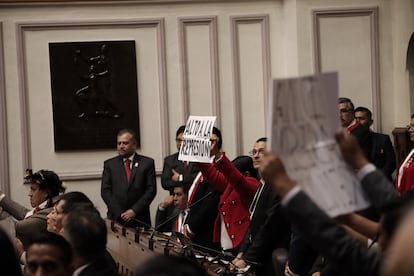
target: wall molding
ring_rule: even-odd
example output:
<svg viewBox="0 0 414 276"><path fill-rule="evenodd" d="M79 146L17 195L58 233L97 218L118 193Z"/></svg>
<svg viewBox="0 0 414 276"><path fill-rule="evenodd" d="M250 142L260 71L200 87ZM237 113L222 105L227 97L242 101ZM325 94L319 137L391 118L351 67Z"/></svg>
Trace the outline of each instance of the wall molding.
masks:
<svg viewBox="0 0 414 276"><path fill-rule="evenodd" d="M6 93L5 80L4 47L3 26L3 22L0 21L0 188L6 195L10 195L10 184L9 173L8 150L8 144L7 129L8 131L7 122L7 114Z"/></svg>
<svg viewBox="0 0 414 276"><path fill-rule="evenodd" d="M59 177L62 181L77 181L96 180L100 180L102 177L102 171L83 171L79 172L60 172L58 173ZM155 173L157 177L162 175L162 169L157 168Z"/></svg>
<svg viewBox="0 0 414 276"><path fill-rule="evenodd" d="M251 2L251 0L122 0L118 1L110 0L102 0L98 1L90 0L30 0L30 2L27 0L0 0L0 6L7 7L24 7L53 6L86 6L107 5L105 6L122 5L153 4L157 5L164 4L172 4L205 3L222 3L247 2ZM267 1L265 0L255 0L258 1Z"/></svg>
<svg viewBox="0 0 414 276"><path fill-rule="evenodd" d="M376 128L380 133L381 129L381 112L379 111L381 107L380 90L380 71L379 48L379 30L378 7L367 7L365 8L330 9L318 10L313 10L313 32L314 50L315 72L320 74L321 70L321 46L320 19L324 18L345 17L353 17L368 16L370 21L370 31L371 61L372 91L372 96L373 108L372 112L375 119L374 123Z"/></svg>
<svg viewBox="0 0 414 276"><path fill-rule="evenodd" d="M32 147L30 138L31 130L29 120L28 83L26 50L27 44L25 37L25 33L29 31L69 30L84 29L104 29L129 28L133 29L138 28L156 28L157 36L157 53L159 76L159 86L161 133L161 152L162 156L166 156L169 151L170 146L167 138L169 133L168 118L168 109L166 65L165 35L164 18L135 19L92 21L50 21L20 22L16 23L18 62L19 67L18 69L19 89L22 131L22 155L23 168L28 168L32 167L32 160L31 151ZM100 179L102 171L79 171L75 172L67 171L62 171L58 173L62 180L91 180ZM157 167L157 171L162 170Z"/></svg>
<svg viewBox="0 0 414 276"><path fill-rule="evenodd" d="M231 17L231 43L233 51L233 61L234 83L234 110L235 134L236 156L243 154L243 131L241 119L239 115L241 112L241 97L240 93L241 87L240 56L239 33L238 27L243 24L260 24L261 28L262 48L263 80L264 110L263 118L266 122L268 105L267 106L268 99L269 81L271 77L270 50L270 39L269 14L261 14L257 15L235 16Z"/></svg>
<svg viewBox="0 0 414 276"><path fill-rule="evenodd" d="M189 107L188 70L188 59L187 38L185 28L189 26L206 25L209 29L210 58L211 70L211 85L212 89L211 93L212 103L211 109L213 113L212 115L216 117L216 124L219 129L221 125L220 93L219 71L218 46L217 16L212 16L210 17L181 17L178 19L179 23L179 37L181 61L181 73L183 88L182 96L183 102L183 122L187 121L189 115Z"/></svg>

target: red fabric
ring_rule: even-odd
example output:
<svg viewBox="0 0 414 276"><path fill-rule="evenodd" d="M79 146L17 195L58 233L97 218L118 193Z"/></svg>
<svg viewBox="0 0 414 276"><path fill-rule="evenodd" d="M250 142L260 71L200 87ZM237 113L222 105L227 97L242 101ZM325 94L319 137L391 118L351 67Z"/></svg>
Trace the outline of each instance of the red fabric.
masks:
<svg viewBox="0 0 414 276"><path fill-rule="evenodd" d="M398 173L397 175L396 182L396 188L398 192L402 195L409 191L409 190L414 188L414 155L412 155L407 162L403 162L402 164L403 168L399 168L402 169L402 174ZM398 186L398 182L401 177L400 184L399 188ZM398 172L400 171L399 169Z"/></svg>
<svg viewBox="0 0 414 276"><path fill-rule="evenodd" d="M347 129L349 132L352 132L356 127L360 125L360 124L359 122L355 120L352 124L351 122L351 125L348 126Z"/></svg>
<svg viewBox="0 0 414 276"><path fill-rule="evenodd" d="M36 213L40 211L40 209L37 205L37 207L35 207L31 215L24 218L25 219L29 219L30 218Z"/></svg>
<svg viewBox="0 0 414 276"><path fill-rule="evenodd" d="M257 189L260 184L255 178L243 176L232 163L223 152L223 157L220 161L216 163L217 170L213 164L198 164L197 166L203 174L205 180L217 190L222 193L220 197L220 200L218 208L219 212L215 222L213 236L213 242L220 242L220 235L221 225L220 216L222 216L227 229L227 232L232 242L233 248L238 247L242 241L245 233L249 227L250 219L249 207Z"/></svg>
<svg viewBox="0 0 414 276"><path fill-rule="evenodd" d="M201 174L196 181L194 188L195 189L193 189L188 201L188 205L191 205L193 199L197 189L199 185L203 180L203 175Z"/></svg>
<svg viewBox="0 0 414 276"><path fill-rule="evenodd" d="M177 216L175 224L175 229L178 233L179 229L180 231L179 226L179 217Z"/></svg>
<svg viewBox="0 0 414 276"><path fill-rule="evenodd" d="M130 167L131 161L130 159L126 159L125 162L125 170L128 183L130 181L131 169L131 165Z"/></svg>

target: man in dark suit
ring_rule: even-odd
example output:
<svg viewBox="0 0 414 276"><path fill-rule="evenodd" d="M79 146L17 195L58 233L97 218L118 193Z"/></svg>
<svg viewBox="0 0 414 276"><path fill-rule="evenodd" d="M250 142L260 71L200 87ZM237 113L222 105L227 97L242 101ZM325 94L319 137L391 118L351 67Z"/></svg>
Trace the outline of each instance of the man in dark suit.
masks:
<svg viewBox="0 0 414 276"><path fill-rule="evenodd" d="M88 205L84 205L76 208L69 213L63 223L63 236L68 240L72 247L73 253L73 261L74 275L85 276L115 276L119 275L117 269L116 264L112 258L106 250L107 238L107 228L105 222L101 217L97 209Z"/></svg>
<svg viewBox="0 0 414 276"><path fill-rule="evenodd" d="M177 183L181 183L189 188L193 182L199 171L198 169L194 167L191 163L185 162L178 160L179 152L173 154L168 156L164 160L163 173L162 171L161 182L162 186L165 190L169 190L171 194L174 187L175 187ZM176 132L176 142L177 150L179 151L183 140L183 134L185 129L185 125L181 125Z"/></svg>
<svg viewBox="0 0 414 276"><path fill-rule="evenodd" d="M340 273L335 275L380 275L380 268L384 257L381 253L370 250L361 246L356 239L351 238L337 222L327 216L295 183L287 174L282 162L272 153L267 153L264 159L263 165L260 170L262 176L275 190L282 198L282 203L287 214L292 223L296 225L305 241L333 263ZM366 195L377 210L381 209L399 198L398 194L391 186L387 178L368 161L359 147L355 138L344 131L336 136L344 158L357 173L357 177L361 180L361 184ZM391 234L388 227L384 227L384 221L392 222L386 216L395 216L394 211L385 214L381 224L380 236L378 241L380 248L385 249L395 230ZM392 221L394 228L398 226L398 217L393 217Z"/></svg>
<svg viewBox="0 0 414 276"><path fill-rule="evenodd" d="M155 230L162 232L167 232L176 231L182 233L184 222L188 212L187 208L188 206L188 195L188 190L184 184L180 183L173 188L173 194L168 196L159 204L158 209L156 215L156 225Z"/></svg>
<svg viewBox="0 0 414 276"><path fill-rule="evenodd" d="M236 259L232 262L239 268L243 268L248 264L259 263L254 269L257 275L275 275L272 259L272 251L277 248L288 248L290 239L291 227L289 222L282 212L280 202L280 198L263 179L260 179L261 184L258 189L250 207L251 219L250 225L239 248L239 252ZM253 149L250 153L253 160L253 165L256 170L260 168L266 148L267 142L267 138L264 137L257 140L254 145Z"/></svg>
<svg viewBox="0 0 414 276"><path fill-rule="evenodd" d="M372 156L372 148L373 144L371 132L369 127L363 125L355 118L354 113L354 105L350 99L342 97L338 99L338 107L340 115L341 122L343 127L350 133L357 138L358 143L362 150L366 158L372 162L371 158ZM372 207L359 211L358 214L375 221L379 221L379 213L374 211Z"/></svg>
<svg viewBox="0 0 414 276"><path fill-rule="evenodd" d="M392 180L392 174L395 170L396 166L396 162L395 153L389 136L384 134L379 133L372 131L370 131L372 139L372 147L371 154L369 158L370 161L387 176L389 180ZM372 113L368 108L364 107L357 107L354 112L356 120L361 124L369 128L373 124Z"/></svg>
<svg viewBox="0 0 414 276"><path fill-rule="evenodd" d="M150 227L151 223L149 207L156 194L156 190L155 167L153 159L136 153L137 143L135 132L129 129L124 129L119 132L117 138L117 149L119 155L105 161L102 178L101 191L101 195L108 208L107 215L109 219L117 221L129 227L135 227L139 226Z"/></svg>
<svg viewBox="0 0 414 276"><path fill-rule="evenodd" d="M210 185L206 182L200 172L196 177L189 189L188 198L188 203L190 210L186 218L183 230L184 235L191 239L193 243L205 247L218 250L220 244L213 242L213 235L214 223L218 213L219 193ZM211 147L210 156L213 157L220 152L222 144L222 136L220 130L214 127L211 136Z"/></svg>
<svg viewBox="0 0 414 276"><path fill-rule="evenodd" d="M340 116L341 123L343 127L347 129L349 133L353 134L357 139L359 144L365 155L369 160L371 156L372 143L372 139L369 128L363 125L357 120L355 119L354 114L354 105L349 98L342 97L338 99L338 108Z"/></svg>

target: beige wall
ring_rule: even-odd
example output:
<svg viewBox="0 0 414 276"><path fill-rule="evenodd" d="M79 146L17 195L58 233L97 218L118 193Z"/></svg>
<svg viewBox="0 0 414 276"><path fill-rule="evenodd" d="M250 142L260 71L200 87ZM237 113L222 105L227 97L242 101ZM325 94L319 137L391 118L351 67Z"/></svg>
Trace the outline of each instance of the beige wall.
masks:
<svg viewBox="0 0 414 276"><path fill-rule="evenodd" d="M270 78L304 75L320 71L339 70L340 95L352 97L356 105L366 105L374 110L376 128L388 133L396 126L405 125L409 114L408 82L405 71L405 52L413 27L413 7L410 0L395 1L373 0L362 1L346 0L229 1L151 1L139 1L94 3L9 5L0 5L0 134L1 188L10 192L12 198L27 205L27 188L21 184L23 171L27 167L53 169L62 177L69 190L80 190L90 195L103 214L106 209L100 197L100 176L104 159L115 155L115 151L102 151L55 153L53 149L53 130L48 53L48 42L134 39L137 46L138 92L142 140L140 152L155 159L157 171L161 171L163 157L175 151L174 134L177 126L183 123L188 115L216 115L223 133L224 149L232 157L248 153L255 139L265 135L265 118L268 83ZM165 193L160 186L153 207L161 200Z"/></svg>

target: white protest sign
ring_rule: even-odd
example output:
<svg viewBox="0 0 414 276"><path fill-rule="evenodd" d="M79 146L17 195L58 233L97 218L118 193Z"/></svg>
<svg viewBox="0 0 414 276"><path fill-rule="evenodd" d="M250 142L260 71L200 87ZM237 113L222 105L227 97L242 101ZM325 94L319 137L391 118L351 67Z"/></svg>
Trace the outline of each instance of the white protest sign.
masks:
<svg viewBox="0 0 414 276"><path fill-rule="evenodd" d="M184 161L206 163L211 163L210 152L211 140L211 135L214 124L216 117L214 116L189 116L184 132L183 137L184 139L182 143L180 148L178 160Z"/></svg>
<svg viewBox="0 0 414 276"><path fill-rule="evenodd" d="M269 108L267 132L269 138L268 147L281 158L290 177L311 197L314 202L330 216L336 216L365 208L369 205L361 188L358 180L342 158L339 147L334 139L334 133L340 129L337 100L338 94L337 73L332 73L291 79L273 80L269 97Z"/></svg>

